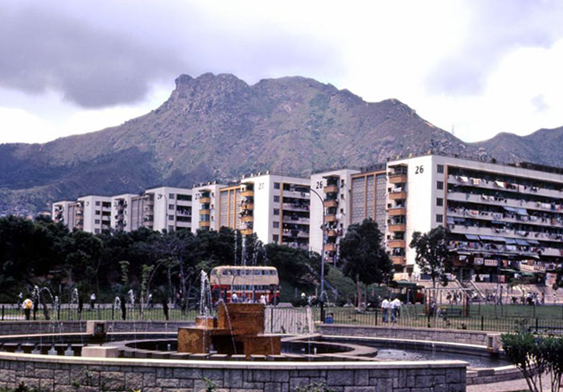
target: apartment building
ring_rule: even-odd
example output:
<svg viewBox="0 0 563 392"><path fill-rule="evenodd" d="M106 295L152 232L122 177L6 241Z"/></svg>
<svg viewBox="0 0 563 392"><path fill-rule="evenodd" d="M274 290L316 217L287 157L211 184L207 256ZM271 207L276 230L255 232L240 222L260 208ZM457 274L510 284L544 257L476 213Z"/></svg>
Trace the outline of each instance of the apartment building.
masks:
<svg viewBox="0 0 563 392"><path fill-rule="evenodd" d="M90 195L79 198L78 199L75 211L76 221L74 228L96 234L109 232L111 228L111 198L103 196Z"/></svg>
<svg viewBox="0 0 563 392"><path fill-rule="evenodd" d="M191 230L192 226L192 189L169 187L159 187L146 190L142 196L136 202L136 210L143 214L143 226L151 228L157 231Z"/></svg>
<svg viewBox="0 0 563 392"><path fill-rule="evenodd" d="M310 180L299 178L275 175L269 173L263 174L259 173L243 177L239 184L221 188L219 192L219 218L218 227L223 226L238 230L244 235L256 234L263 243L276 243L305 249L309 249L309 230Z"/></svg>
<svg viewBox="0 0 563 392"><path fill-rule="evenodd" d="M310 249L320 254L324 251L324 257L327 262L333 263L337 260L339 240L344 237L349 226L353 222L351 210L352 186L353 176L361 172L359 170L344 169L312 174L310 182L311 192L311 220Z"/></svg>
<svg viewBox="0 0 563 392"><path fill-rule="evenodd" d="M219 217L219 210L221 191L222 188L226 188L228 186L215 182L208 182L210 183L195 185L192 189L193 202L192 209L192 232L195 233L199 230L213 230L217 231L221 228Z"/></svg>
<svg viewBox="0 0 563 392"><path fill-rule="evenodd" d="M408 247L414 231L426 232L443 224L451 230L450 250L460 279L478 279L482 281L502 281L507 274L528 274L542 279L563 262L563 169L526 163L508 165L435 155L428 155L395 160L364 170L345 169L316 173L307 179L260 173L244 177L233 186L214 183L200 184L190 189L164 187L149 189L141 195L126 194L113 197L89 196L74 201L63 201L53 204L54 221L62 222L72 229L80 229L96 233L111 230L134 230L140 227L149 227L155 230L204 229L218 230L223 226L238 230L244 235L255 233L262 242L283 244L323 253L326 262L337 262L339 244L351 224L360 223L366 218L374 218L382 232L396 273L405 278L418 273L414 251Z"/></svg>
<svg viewBox="0 0 563 392"><path fill-rule="evenodd" d="M139 227L138 225L134 225L134 221L132 211L133 200L140 196L136 194L123 194L121 195L111 197L111 226L112 230L129 232Z"/></svg>

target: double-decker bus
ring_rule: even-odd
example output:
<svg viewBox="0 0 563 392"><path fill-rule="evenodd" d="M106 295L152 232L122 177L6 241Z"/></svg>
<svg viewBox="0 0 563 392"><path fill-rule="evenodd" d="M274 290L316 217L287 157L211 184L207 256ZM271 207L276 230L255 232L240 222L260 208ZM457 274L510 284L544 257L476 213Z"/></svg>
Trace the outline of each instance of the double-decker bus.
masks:
<svg viewBox="0 0 563 392"><path fill-rule="evenodd" d="M233 266L220 266L212 269L210 276L210 283L213 303L221 299L228 303L237 302L258 302L262 301L271 304L277 304L279 301L279 277L276 268L272 267L255 267Z"/></svg>

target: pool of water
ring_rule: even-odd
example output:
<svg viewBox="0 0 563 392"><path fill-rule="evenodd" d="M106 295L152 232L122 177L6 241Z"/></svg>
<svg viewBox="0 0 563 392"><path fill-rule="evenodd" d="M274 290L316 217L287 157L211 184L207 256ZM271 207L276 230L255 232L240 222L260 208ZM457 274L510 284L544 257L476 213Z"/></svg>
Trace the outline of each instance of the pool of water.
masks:
<svg viewBox="0 0 563 392"><path fill-rule="evenodd" d="M461 360L469 363L470 367L479 368L491 368L509 365L509 362L498 358L489 356L489 357L459 353L454 353L437 351L414 349L403 349L378 347L378 352L377 359L384 360L398 360L411 361L434 360Z"/></svg>

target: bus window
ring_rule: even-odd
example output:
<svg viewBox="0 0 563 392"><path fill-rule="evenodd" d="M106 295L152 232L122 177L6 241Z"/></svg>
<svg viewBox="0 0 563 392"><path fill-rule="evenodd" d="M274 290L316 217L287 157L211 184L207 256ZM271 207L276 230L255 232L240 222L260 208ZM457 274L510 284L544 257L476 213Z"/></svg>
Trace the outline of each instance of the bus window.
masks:
<svg viewBox="0 0 563 392"><path fill-rule="evenodd" d="M271 275L276 276L277 275L277 271L272 270L271 272L270 270L271 274Z"/></svg>
<svg viewBox="0 0 563 392"><path fill-rule="evenodd" d="M262 271L260 270L255 270L254 273L256 275L262 275Z"/></svg>
<svg viewBox="0 0 563 392"><path fill-rule="evenodd" d="M222 275L228 275L230 274L230 270L226 269L222 271Z"/></svg>

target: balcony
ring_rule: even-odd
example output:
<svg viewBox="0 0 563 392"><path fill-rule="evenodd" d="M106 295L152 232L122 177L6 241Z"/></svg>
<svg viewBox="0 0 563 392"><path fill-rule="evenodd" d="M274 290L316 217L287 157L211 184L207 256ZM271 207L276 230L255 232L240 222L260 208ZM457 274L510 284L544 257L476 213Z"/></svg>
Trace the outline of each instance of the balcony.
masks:
<svg viewBox="0 0 563 392"><path fill-rule="evenodd" d="M339 189L337 185L328 185L323 188L325 194L336 193L338 193Z"/></svg>
<svg viewBox="0 0 563 392"><path fill-rule="evenodd" d="M405 216L406 214L406 208L402 207L397 207L399 208L390 208L388 211L388 215L391 216Z"/></svg>
<svg viewBox="0 0 563 392"><path fill-rule="evenodd" d="M388 244L387 244L389 248L405 248L406 244L405 240L399 239L390 239L392 240L388 240Z"/></svg>
<svg viewBox="0 0 563 392"><path fill-rule="evenodd" d="M337 245L334 243L328 243L324 245L324 251L329 252L336 251L337 249Z"/></svg>
<svg viewBox="0 0 563 392"><path fill-rule="evenodd" d="M200 215L210 215L210 211L211 213L210 209L202 209L200 210L199 211Z"/></svg>
<svg viewBox="0 0 563 392"><path fill-rule="evenodd" d="M336 222L338 220L336 214L331 214L333 215L326 215L325 218L325 222Z"/></svg>
<svg viewBox="0 0 563 392"><path fill-rule="evenodd" d="M392 262L393 265L398 266L404 266L406 265L406 261L404 256L391 256L390 258Z"/></svg>
<svg viewBox="0 0 563 392"><path fill-rule="evenodd" d="M406 231L406 224L390 224L388 228L390 232L402 232Z"/></svg>
<svg viewBox="0 0 563 392"><path fill-rule="evenodd" d="M404 191L400 191L396 192L393 192L389 193L389 199L392 200L397 200L406 199L407 197L407 193Z"/></svg>
<svg viewBox="0 0 563 392"><path fill-rule="evenodd" d="M323 205L325 208L338 207L339 203L338 200L334 199L332 200L325 200L323 201Z"/></svg>
<svg viewBox="0 0 563 392"><path fill-rule="evenodd" d="M253 216L251 215L248 215L241 217L241 222L253 222Z"/></svg>
<svg viewBox="0 0 563 392"><path fill-rule="evenodd" d="M246 202L248 203L242 203L241 205L241 209L244 210L253 210L254 206L253 203L250 203Z"/></svg>
<svg viewBox="0 0 563 392"><path fill-rule="evenodd" d="M254 195L254 194L253 190L242 190L241 195L243 197L253 197Z"/></svg>
<svg viewBox="0 0 563 392"><path fill-rule="evenodd" d="M200 197L199 202L202 204L210 204L211 202L211 198L209 197Z"/></svg>
<svg viewBox="0 0 563 392"><path fill-rule="evenodd" d="M199 221L198 226L201 228L209 228L210 226L210 221Z"/></svg>
<svg viewBox="0 0 563 392"><path fill-rule="evenodd" d="M338 235L337 231L333 229L330 229L326 231L327 236L330 237L337 237Z"/></svg>
<svg viewBox="0 0 563 392"><path fill-rule="evenodd" d="M251 235L253 233L253 229L242 229L241 232L242 235Z"/></svg>
<svg viewBox="0 0 563 392"><path fill-rule="evenodd" d="M406 183L407 182L407 178L406 174L389 174L389 183L394 184L402 183Z"/></svg>

